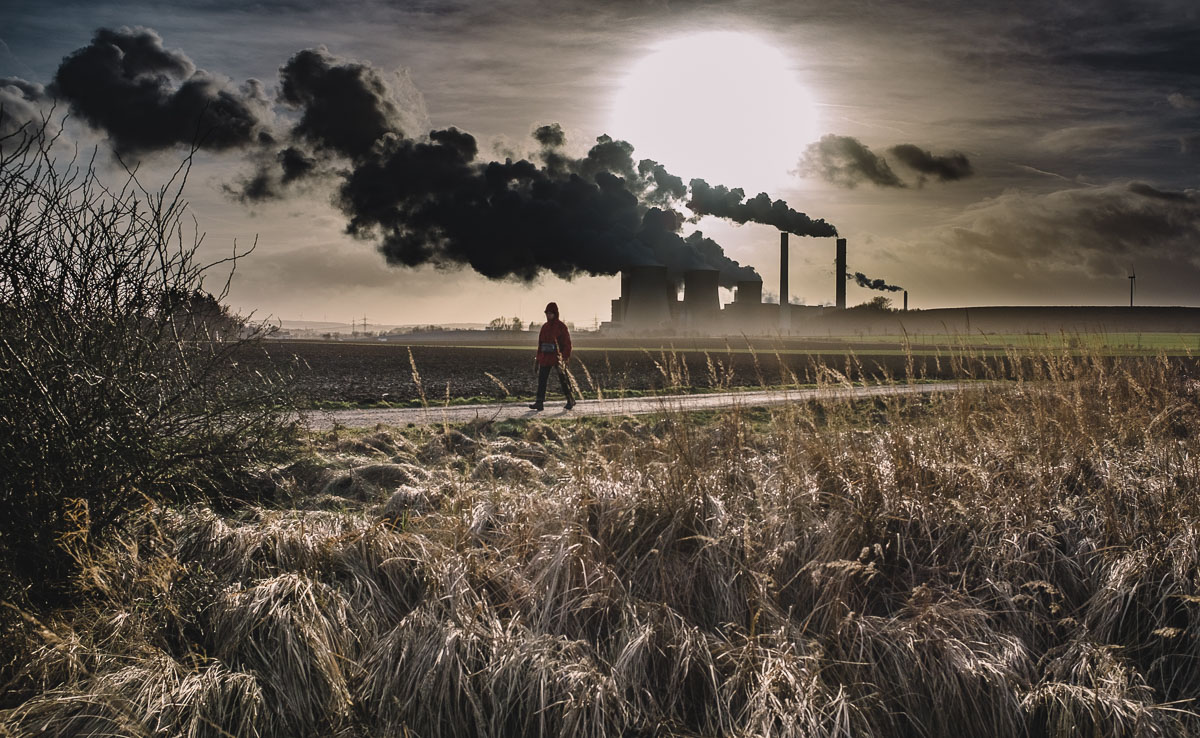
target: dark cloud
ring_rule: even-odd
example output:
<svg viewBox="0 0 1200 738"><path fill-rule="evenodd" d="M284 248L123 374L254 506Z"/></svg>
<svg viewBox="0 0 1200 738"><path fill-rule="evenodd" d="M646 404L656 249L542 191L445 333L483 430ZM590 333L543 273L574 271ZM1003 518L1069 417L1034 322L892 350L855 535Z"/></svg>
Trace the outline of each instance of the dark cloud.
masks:
<svg viewBox="0 0 1200 738"><path fill-rule="evenodd" d="M1156 76L1165 80L1177 79L1200 80L1200 29L1194 24L1179 24L1161 15L1143 15L1134 9L1124 24L1108 23L1112 18L1099 18L1096 26L1073 29L1051 41L1052 59L1059 63L1082 66L1105 73L1127 73Z"/></svg>
<svg viewBox="0 0 1200 738"><path fill-rule="evenodd" d="M541 126L535 129L532 135L541 145L547 148L555 148L562 147L566 141L566 137L560 124L556 123Z"/></svg>
<svg viewBox="0 0 1200 738"><path fill-rule="evenodd" d="M16 133L23 128L40 126L42 119L42 104L47 102L47 96L42 86L21 79L0 77L0 137L8 136Z"/></svg>
<svg viewBox="0 0 1200 738"><path fill-rule="evenodd" d="M338 205L349 218L348 230L352 235L376 241L390 263L406 266L433 265L447 267L465 265L490 278L532 280L545 270L567 279L581 274L610 275L633 264L663 264L678 278L683 269L702 267L719 269L723 284L730 285L755 273L728 258L718 245L697 232L685 239L678 233L684 217L672 210L647 206L637 193L658 188L655 166L647 166L645 178L636 174L630 144L602 136L584 158L566 161L562 172L527 161L477 162L477 148L469 134L452 129L432 132L426 142L399 138L386 139L372 156L357 163L339 188Z"/></svg>
<svg viewBox="0 0 1200 738"><path fill-rule="evenodd" d="M596 143L589 150L586 156L573 162L570 167L574 173L589 179L602 172L612 173L631 183L637 178L633 157L634 146L626 141L614 139L607 135L601 135L596 139Z"/></svg>
<svg viewBox="0 0 1200 738"><path fill-rule="evenodd" d="M801 174L818 176L831 183L846 188L853 188L866 181L881 187L906 187L905 183L892 171L886 160L872 152L869 148L853 137L827 134L817 142L809 145L800 163Z"/></svg>
<svg viewBox="0 0 1200 738"><path fill-rule="evenodd" d="M348 216L348 233L377 242L390 263L400 265L468 266L487 277L532 280L545 270L567 278L581 274L614 274L630 264L664 264L674 276L689 268L716 267L728 285L755 273L727 258L719 245L697 232L685 239L679 232L685 219L670 207L687 193L682 180L649 159L635 164L632 144L601 135L583 157L573 158L561 152L567 138L557 122L536 128L532 136L541 146L542 166L528 160L480 161L476 138L455 128L435 130L421 139L408 137L398 124L402 111L393 101L381 74L366 64L340 62L324 50L299 52L282 70L284 100L301 114L290 134L294 146L241 183L239 197L250 201L285 196L289 181L319 176L335 183L337 205ZM348 159L349 169L336 163Z"/></svg>
<svg viewBox="0 0 1200 738"><path fill-rule="evenodd" d="M1192 110L1200 108L1200 101L1192 97L1177 92L1168 95L1167 99L1171 106L1180 110Z"/></svg>
<svg viewBox="0 0 1200 738"><path fill-rule="evenodd" d="M1194 279L1200 266L1200 194L1195 191L1170 191L1139 183L1062 190L1044 196L1014 190L971 207L933 237L947 249L946 254L966 265L994 273L1026 274L1034 271L1054 269L1072 271L1082 276L1121 276L1130 262L1143 259L1178 265L1179 273L1188 273Z"/></svg>
<svg viewBox="0 0 1200 738"><path fill-rule="evenodd" d="M278 101L291 124L276 124L269 101L255 81L237 89L198 68L183 52L167 50L154 30L140 29L99 29L90 44L65 58L50 89L93 127L107 134L118 152L146 152L194 142L211 149L240 149L253 170L225 191L247 203L282 198L309 182L329 187L352 235L375 242L391 265L467 266L492 279L532 280L547 270L561 277L614 274L632 264L665 264L675 279L690 268L714 268L726 287L758 275L725 255L721 246L698 231L684 236L685 216L677 209L690 192L682 180L651 159L635 160L631 143L601 135L580 158L565 154L566 136L558 123L540 126L532 133L542 150L531 160L512 157L502 162L482 159L475 137L453 127L422 134L406 123L412 116L392 76L366 63L339 59L323 47L295 52L281 68ZM694 213L762 223L802 235L832 236L837 230L762 194L746 200L742 192L693 180L688 204ZM25 99L38 90L9 84L4 94Z"/></svg>
<svg viewBox="0 0 1200 738"><path fill-rule="evenodd" d="M685 206L698 216L711 215L731 220L739 223L754 222L772 226L780 230L802 236L827 237L837 236L837 228L823 220L815 220L803 213L793 210L782 200L773 200L764 192L746 201L743 189L738 188L730 189L722 185L710 185L702 179L692 179L690 183L690 197Z"/></svg>
<svg viewBox="0 0 1200 738"><path fill-rule="evenodd" d="M642 193L642 197L648 202L659 204L666 204L683 199L687 193L687 189L683 182L682 178L672 174L666 170L664 166L650 159L643 159L638 164L638 173L648 185Z"/></svg>
<svg viewBox="0 0 1200 738"><path fill-rule="evenodd" d="M401 75L389 75L369 64L341 59L320 48L298 51L280 69L280 103L300 116L285 133L277 134L287 144L271 154L265 149L249 156L254 163L254 170L225 191L242 202L256 202L284 197L306 179L333 177L342 160L358 161L370 157L385 138L402 138L419 117L412 108L420 105L420 96Z"/></svg>
<svg viewBox="0 0 1200 738"><path fill-rule="evenodd" d="M867 146L853 137L828 134L815 143L809 145L799 165L799 174L810 176L817 176L837 186L852 189L865 182L881 187L903 188L909 186L892 169L885 158L875 153ZM962 180L974 174L972 166L966 154L955 152L945 155L936 155L913 144L906 143L893 146L888 151L896 159L921 175L918 184L923 184L929 176L943 182Z"/></svg>
<svg viewBox="0 0 1200 738"><path fill-rule="evenodd" d="M309 176L317 170L317 160L300 149L295 147L288 147L280 151L277 156L282 172L282 183L287 184L293 181Z"/></svg>
<svg viewBox="0 0 1200 738"><path fill-rule="evenodd" d="M966 155L956 152L943 156L938 156L913 144L900 144L888 150L893 156L912 169L926 176L936 177L938 181L944 182L960 180L973 175L973 169Z"/></svg>
<svg viewBox="0 0 1200 738"><path fill-rule="evenodd" d="M105 133L119 152L150 152L183 144L218 150L257 144L269 137L264 120L269 106L259 84L252 80L238 89L198 68L182 52L166 50L156 32L144 28L98 29L89 45L73 52L62 60L49 91L69 104L70 109L94 128Z"/></svg>
<svg viewBox="0 0 1200 738"><path fill-rule="evenodd" d="M852 275L849 274L845 275L847 279L853 279L858 286L873 290L894 292L904 290L900 286L888 284L884 279L872 279L860 272L856 272Z"/></svg>
<svg viewBox="0 0 1200 738"><path fill-rule="evenodd" d="M1148 184L1140 182L1133 182L1128 185L1129 191L1144 197L1179 203L1192 203L1196 202L1196 198L1194 194L1185 192L1180 192L1166 191L1155 188Z"/></svg>
<svg viewBox="0 0 1200 738"><path fill-rule="evenodd" d="M250 153L249 158L256 164L250 173L238 179L235 184L224 184L221 189L233 199L246 203L255 203L278 199L291 190L294 185L308 179L313 179L322 173L321 162L315 157L301 148L294 146L290 146L273 153L269 148Z"/></svg>
<svg viewBox="0 0 1200 738"><path fill-rule="evenodd" d="M359 159L368 155L378 141L387 135L404 136L401 126L402 113L383 74L369 65L337 59L322 48L299 51L280 70L281 89L280 100L285 104L301 111L300 121L292 129L293 138L305 141L320 150L334 152L352 159Z"/></svg>

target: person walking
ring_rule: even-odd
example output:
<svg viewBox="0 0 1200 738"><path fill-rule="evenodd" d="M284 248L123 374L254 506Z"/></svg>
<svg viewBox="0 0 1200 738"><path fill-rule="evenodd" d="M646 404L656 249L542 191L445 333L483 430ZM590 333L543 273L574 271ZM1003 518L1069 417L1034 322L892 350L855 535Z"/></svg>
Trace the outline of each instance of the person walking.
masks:
<svg viewBox="0 0 1200 738"><path fill-rule="evenodd" d="M540 330L535 360L538 372L538 386L535 404L528 405L531 410L543 411L549 373L552 368L557 370L562 391L566 398L565 410L571 410L575 404L565 368L571 354L571 342L568 328L559 318L559 312L556 303L550 301L545 308L546 321Z"/></svg>

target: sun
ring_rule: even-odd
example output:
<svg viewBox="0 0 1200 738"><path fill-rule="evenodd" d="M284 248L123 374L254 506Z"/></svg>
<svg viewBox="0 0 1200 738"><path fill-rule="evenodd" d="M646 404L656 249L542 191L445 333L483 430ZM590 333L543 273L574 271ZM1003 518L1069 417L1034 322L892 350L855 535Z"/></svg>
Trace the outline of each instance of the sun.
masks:
<svg viewBox="0 0 1200 738"><path fill-rule="evenodd" d="M744 188L749 194L776 189L787 182L806 144L816 139L817 121L811 96L795 75L791 59L756 35L743 32L715 31L675 37L657 44L647 56L636 62L623 81L613 103L609 134L631 142L638 157L655 159L683 178L700 177L712 183Z"/></svg>

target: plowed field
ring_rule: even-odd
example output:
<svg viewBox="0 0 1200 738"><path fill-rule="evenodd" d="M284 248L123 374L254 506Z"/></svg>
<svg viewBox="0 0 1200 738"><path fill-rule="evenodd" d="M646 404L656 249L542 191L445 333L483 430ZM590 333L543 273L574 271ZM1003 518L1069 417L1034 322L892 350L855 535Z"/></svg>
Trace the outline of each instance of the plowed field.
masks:
<svg viewBox="0 0 1200 738"><path fill-rule="evenodd" d="M401 403L420 400L422 389L430 403L451 399L532 396L537 386L532 349L484 346L406 345L395 343L280 341L265 344L266 354L246 358L266 368L294 363L298 389L308 402L369 404L378 402ZM586 396L594 397L597 389L608 395L623 390L644 391L753 387L816 381L818 364L828 366L853 378L905 375L906 357L734 350L606 349L578 347L569 365L575 380ZM915 372L932 378L949 376L948 368L918 356ZM556 382L551 378L551 392L556 391Z"/></svg>

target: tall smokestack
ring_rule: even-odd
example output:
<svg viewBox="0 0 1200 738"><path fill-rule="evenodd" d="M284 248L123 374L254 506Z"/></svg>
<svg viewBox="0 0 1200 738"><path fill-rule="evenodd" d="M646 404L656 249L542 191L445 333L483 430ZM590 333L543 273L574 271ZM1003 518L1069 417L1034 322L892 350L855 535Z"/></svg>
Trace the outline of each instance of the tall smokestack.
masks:
<svg viewBox="0 0 1200 738"><path fill-rule="evenodd" d="M904 289L903 294L903 309L906 313L908 310L908 291Z"/></svg>
<svg viewBox="0 0 1200 738"><path fill-rule="evenodd" d="M785 231L780 233L780 314L781 326L783 330L789 329L788 282L788 233Z"/></svg>
<svg viewBox="0 0 1200 738"><path fill-rule="evenodd" d="M836 298L835 301L837 309L846 309L846 239L840 237L836 242L835 280L836 280L835 291Z"/></svg>

